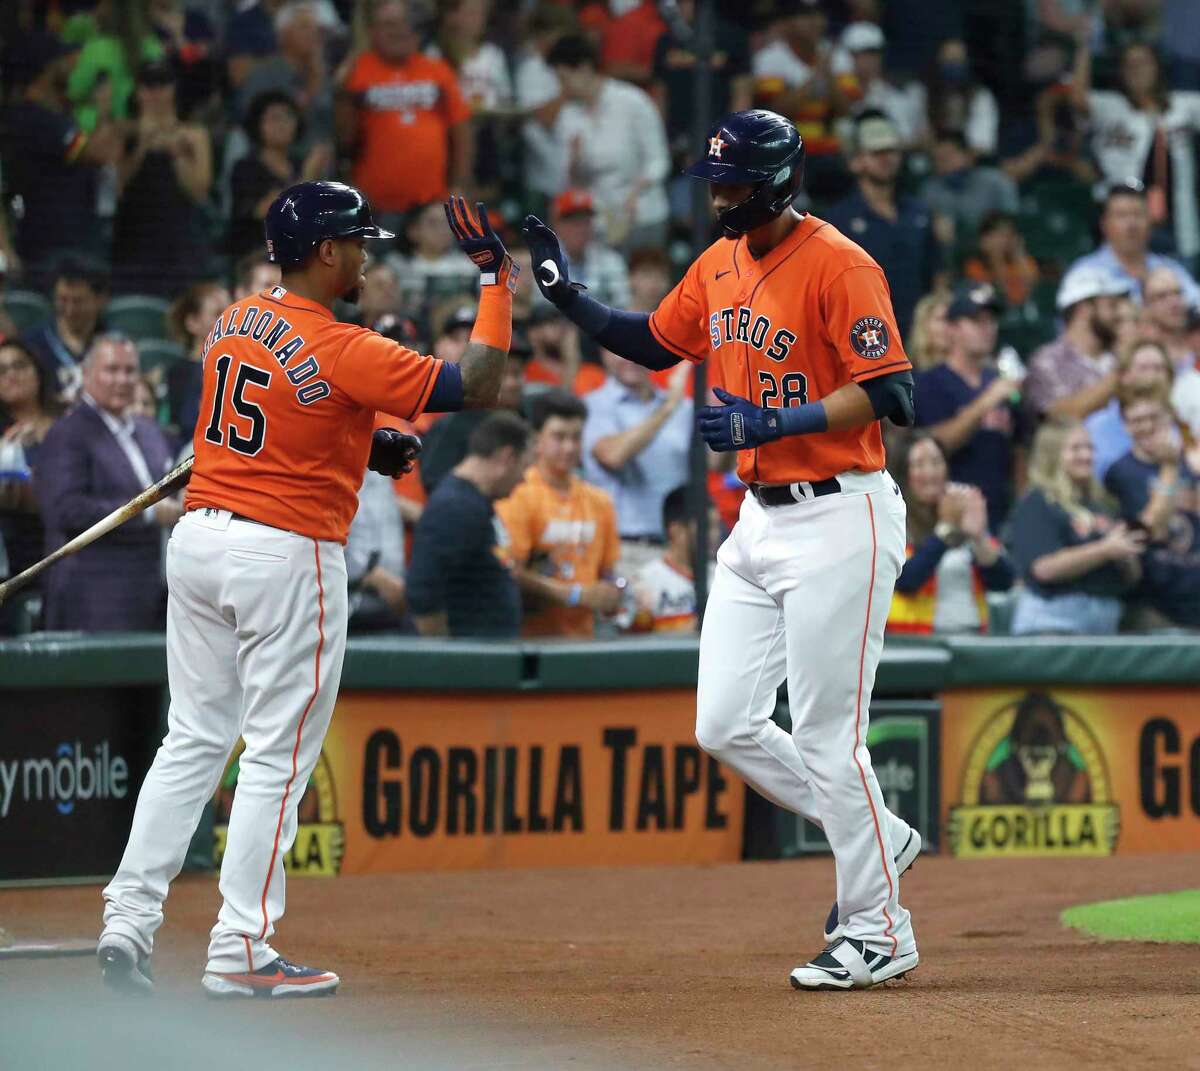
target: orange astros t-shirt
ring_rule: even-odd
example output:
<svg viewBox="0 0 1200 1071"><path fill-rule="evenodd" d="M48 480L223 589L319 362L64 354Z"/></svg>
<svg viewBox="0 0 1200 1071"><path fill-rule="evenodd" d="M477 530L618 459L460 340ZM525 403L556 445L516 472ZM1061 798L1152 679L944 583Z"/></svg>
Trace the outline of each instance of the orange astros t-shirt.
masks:
<svg viewBox="0 0 1200 1071"><path fill-rule="evenodd" d="M360 98L359 147L353 170L353 183L364 191L376 210L399 212L447 197L448 136L449 128L470 118L470 110L461 93L454 71L443 60L415 53L401 64L389 64L372 50L358 57L343 87Z"/></svg>
<svg viewBox="0 0 1200 1071"><path fill-rule="evenodd" d="M719 240L704 251L650 317L650 330L663 346L690 361L708 360L708 382L763 407L778 408L823 399L852 380L858 382L910 368L895 320L888 286L881 268L867 253L831 225L811 215L802 218L787 237L759 261L750 256L745 238ZM746 483L782 484L825 479L847 470L879 471L885 462L880 424L876 420L862 427L783 438L756 449L739 451L738 476Z"/></svg>
<svg viewBox="0 0 1200 1071"><path fill-rule="evenodd" d="M495 508L509 539L507 550L512 562L555 580L587 586L614 572L619 557L620 545L614 506L609 496L599 488L573 477L565 494L549 485L535 466L526 471L525 478L507 499L497 502ZM523 635L554 635L591 636L594 630L594 613L590 608L553 605L525 614L522 630Z"/></svg>
<svg viewBox="0 0 1200 1071"><path fill-rule="evenodd" d="M195 459L184 508L216 507L316 539L345 542L367 463L378 410L407 421L417 417L429 401L442 361L409 350L367 328L337 322L328 309L277 286L228 306L205 341L200 413L193 439Z"/></svg>

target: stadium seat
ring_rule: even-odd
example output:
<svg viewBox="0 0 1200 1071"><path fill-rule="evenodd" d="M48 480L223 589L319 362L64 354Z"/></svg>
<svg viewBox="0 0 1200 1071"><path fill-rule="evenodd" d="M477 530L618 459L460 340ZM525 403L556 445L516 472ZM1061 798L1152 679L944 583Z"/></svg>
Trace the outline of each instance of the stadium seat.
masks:
<svg viewBox="0 0 1200 1071"><path fill-rule="evenodd" d="M4 308L17 330L22 332L48 319L52 313L52 305L46 297L37 291L23 290L9 290L2 295Z"/></svg>
<svg viewBox="0 0 1200 1071"><path fill-rule="evenodd" d="M1089 187L1081 183L1066 181L1040 183L1023 192L1018 223L1030 254L1039 262L1056 264L1064 267L1080 256L1092 251L1096 244L1093 228L1095 207Z"/></svg>
<svg viewBox="0 0 1200 1071"><path fill-rule="evenodd" d="M126 295L113 298L106 309L105 322L108 329L125 333L137 341L146 339L165 340L167 336L166 314L170 304L162 298L142 295Z"/></svg>
<svg viewBox="0 0 1200 1071"><path fill-rule="evenodd" d="M172 364L184 358L184 350L181 344L167 340L155 339L145 339L138 343L139 362L143 374L149 374L157 370L164 370Z"/></svg>

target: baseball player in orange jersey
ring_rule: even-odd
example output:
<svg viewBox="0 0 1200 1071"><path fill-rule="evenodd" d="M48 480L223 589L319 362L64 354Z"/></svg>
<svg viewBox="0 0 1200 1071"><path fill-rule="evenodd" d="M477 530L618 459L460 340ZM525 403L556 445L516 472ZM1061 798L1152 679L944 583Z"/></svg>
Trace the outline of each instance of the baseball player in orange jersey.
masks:
<svg viewBox="0 0 1200 1071"><path fill-rule="evenodd" d="M722 547L702 627L696 739L768 798L822 826L834 853L838 897L825 925L825 950L790 974L795 989L862 989L905 974L919 962L913 928L899 897L899 876L920 852L920 835L885 807L866 744L869 703L893 587L904 559L905 506L885 468L880 419L912 424L912 380L881 269L864 251L830 225L790 207L802 184L804 145L793 124L773 112L747 111L724 117L689 173L706 181L724 236L702 253L652 315L607 309L570 282L555 234L533 216L524 225L539 287L564 313L610 350L653 369L668 367L679 360L706 361L718 404L698 411L698 428L712 450L738 450L738 474L750 488L733 531ZM771 721L777 686L787 679L793 728L791 737Z"/></svg>
<svg viewBox="0 0 1200 1071"><path fill-rule="evenodd" d="M245 741L220 877L223 902L212 934L202 986L214 996L276 997L329 994L340 984L336 973L290 964L267 943L284 909L284 858L296 838L297 808L322 747L337 693L346 640L347 596L343 548L366 466L394 477L410 468L420 442L391 429L375 429L376 410L410 421L421 413L494 405L510 340L515 268L480 205L476 216L459 197L447 203L447 217L460 245L480 268L483 285L472 340L458 365L420 355L368 329L336 322L330 309L338 298L355 301L366 261L366 240L392 237L373 223L369 204L357 190L339 183L309 182L288 188L271 206L265 223L269 257L282 268L281 285L237 301L221 314L205 342L202 397L184 516L172 535L167 551L169 731L142 786L126 851L109 886L98 953L106 983L128 992L152 989L148 963L169 885L239 736Z"/></svg>

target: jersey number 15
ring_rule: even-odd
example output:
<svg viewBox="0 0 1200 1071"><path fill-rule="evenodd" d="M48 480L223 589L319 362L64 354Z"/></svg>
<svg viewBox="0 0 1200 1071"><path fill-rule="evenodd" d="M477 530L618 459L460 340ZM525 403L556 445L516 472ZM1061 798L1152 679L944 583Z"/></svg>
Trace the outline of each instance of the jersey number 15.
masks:
<svg viewBox="0 0 1200 1071"><path fill-rule="evenodd" d="M225 444L227 435L229 448L246 456L256 456L263 447L266 430L266 417L261 407L244 396L248 386L268 388L272 379L270 372L245 363L240 364L235 377L231 394L231 403L236 414L249 424L249 435L242 435L237 424L229 421L223 434L221 425L232 357L224 354L215 363L217 378L214 402L210 420L205 432L205 440L219 446Z"/></svg>
<svg viewBox="0 0 1200 1071"><path fill-rule="evenodd" d="M785 373L780 380L774 373L766 370L760 370L758 376L761 387L760 404L762 408L783 408L802 405L807 402L807 381L805 376L798 372Z"/></svg>

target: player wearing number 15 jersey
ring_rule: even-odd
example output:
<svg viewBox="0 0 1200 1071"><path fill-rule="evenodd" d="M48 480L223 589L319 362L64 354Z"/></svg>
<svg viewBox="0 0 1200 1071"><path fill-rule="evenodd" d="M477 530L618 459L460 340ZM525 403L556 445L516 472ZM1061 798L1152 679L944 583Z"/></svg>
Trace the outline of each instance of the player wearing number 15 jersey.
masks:
<svg viewBox="0 0 1200 1071"><path fill-rule="evenodd" d="M481 271L481 296L471 343L456 366L415 353L367 329L336 322L331 309L338 298L353 302L363 281L367 240L393 237L373 224L369 205L358 190L338 183L310 182L287 189L273 202L266 220L268 255L282 267L282 284L229 306L215 323L206 342L200 415L194 434L194 464L182 518L172 535L167 551L169 730L140 791L130 837L118 871L104 891L106 906L98 953L106 982L119 989L144 991L153 987L147 966L169 885L180 868L205 802L211 798L239 735L244 741L221 869L222 905L211 938L202 986L211 996L278 997L333 992L338 975L286 961L267 943L284 908L284 859L297 836L297 808L318 759L336 699L346 641L347 595L343 548L366 467L395 477L410 468L420 442L393 429L374 429L377 410L399 418L495 404L509 344L516 270L479 205L477 214L455 197L446 206L450 229Z"/></svg>
<svg viewBox="0 0 1200 1071"><path fill-rule="evenodd" d="M569 316L608 349L649 368L666 368L682 359L705 363L718 402L698 411L698 429L712 450L738 452L738 475L750 487L734 530L722 547L702 626L696 736L703 747L738 771L764 796L822 826L834 853L838 898L825 925L826 949L790 974L795 989L862 989L904 975L919 962L911 920L899 900L899 875L920 852L920 835L885 807L866 744L868 707L891 595L904 555L905 504L885 469L880 419L912 424L912 379L882 270L864 251L830 225L791 207L801 187L805 147L794 126L775 112L751 111L727 115L711 132L689 174L706 181L724 236L702 253L652 315L607 309L570 282L556 236L533 216L524 224L539 288ZM792 734L773 723L776 688L788 681Z"/></svg>

